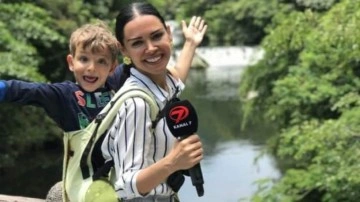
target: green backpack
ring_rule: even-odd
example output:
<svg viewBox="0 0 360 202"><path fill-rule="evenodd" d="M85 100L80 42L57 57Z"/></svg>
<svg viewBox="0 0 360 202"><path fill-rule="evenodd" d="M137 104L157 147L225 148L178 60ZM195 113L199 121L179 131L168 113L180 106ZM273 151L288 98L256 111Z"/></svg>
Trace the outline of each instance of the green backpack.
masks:
<svg viewBox="0 0 360 202"><path fill-rule="evenodd" d="M100 200L106 202L119 201L115 191L110 182L113 175L111 171L112 165L108 164L99 168L94 173L94 167L92 162L92 158L94 147L97 143L101 143L108 129L113 122L120 107L126 99L133 97L142 97L150 106L150 112L151 119L154 123L160 110L151 92L146 89L134 86L124 86L115 94L111 100L90 124L84 129L67 133L64 134L64 150L63 173L63 202L81 202L98 201ZM102 177L104 172L110 177Z"/></svg>

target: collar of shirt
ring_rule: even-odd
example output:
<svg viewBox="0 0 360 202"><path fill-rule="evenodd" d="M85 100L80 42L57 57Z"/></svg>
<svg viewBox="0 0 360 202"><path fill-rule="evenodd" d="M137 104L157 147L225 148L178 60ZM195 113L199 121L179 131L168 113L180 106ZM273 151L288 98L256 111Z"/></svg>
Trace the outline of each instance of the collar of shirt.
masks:
<svg viewBox="0 0 360 202"><path fill-rule="evenodd" d="M131 75L127 81L125 82L128 82L132 84L138 84L143 87L147 88L149 90L155 95L158 100L165 104L167 100L171 98L176 91L176 87L179 91L178 95L185 87L184 83L179 79L175 79L174 77L169 74L167 74L166 81L168 88L170 92L167 92L159 86L148 77L140 72L135 68L131 68Z"/></svg>

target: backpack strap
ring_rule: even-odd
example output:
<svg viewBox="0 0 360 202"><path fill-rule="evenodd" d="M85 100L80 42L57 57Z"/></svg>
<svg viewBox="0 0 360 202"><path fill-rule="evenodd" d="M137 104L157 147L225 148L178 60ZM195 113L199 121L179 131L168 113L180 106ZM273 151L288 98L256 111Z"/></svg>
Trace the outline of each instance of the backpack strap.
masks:
<svg viewBox="0 0 360 202"><path fill-rule="evenodd" d="M90 170L88 165L91 164L90 153L94 146L95 141L102 135L105 135L108 128L113 122L120 107L124 102L126 100L133 97L139 97L144 99L150 106L150 116L153 123L153 128L155 127L154 124L156 125L156 117L159 112L159 108L151 92L146 89L135 86L131 86L127 87L124 86L116 93L109 103L105 107L96 117L94 121L96 125L95 129L92 134L88 143L85 148L80 161L80 166L83 178L84 179L90 177Z"/></svg>
<svg viewBox="0 0 360 202"><path fill-rule="evenodd" d="M114 165L114 161L112 159L111 161L107 161L103 166L99 168L100 169L96 171L92 177L93 180L97 180L104 176L107 176L111 169Z"/></svg>

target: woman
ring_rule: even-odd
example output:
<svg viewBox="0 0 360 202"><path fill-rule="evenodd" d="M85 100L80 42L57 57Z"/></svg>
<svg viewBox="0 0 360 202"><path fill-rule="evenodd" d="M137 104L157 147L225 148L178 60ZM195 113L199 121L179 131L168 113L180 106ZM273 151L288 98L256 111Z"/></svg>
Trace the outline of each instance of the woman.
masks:
<svg viewBox="0 0 360 202"><path fill-rule="evenodd" d="M152 133L152 123L150 117L149 104L140 98L127 99L121 107L113 124L109 130L102 145L102 149L105 159L114 161L116 177L114 184L118 197L124 201L174 201L174 192L166 182L168 177L176 171L189 169L202 160L203 154L202 145L198 135L194 134L183 140L179 141L171 134L163 117L157 124ZM129 76L123 86L136 85L145 88L153 94L158 105L161 110L173 96L177 96L184 87L183 81L188 73L174 69L169 73L166 68L171 55L172 39L170 30L159 13L151 4L138 2L129 5L121 10L116 20L116 36L121 45L121 51L127 64L124 68ZM193 18L190 24L194 25L194 29L199 29L201 40L207 28L201 18Z"/></svg>

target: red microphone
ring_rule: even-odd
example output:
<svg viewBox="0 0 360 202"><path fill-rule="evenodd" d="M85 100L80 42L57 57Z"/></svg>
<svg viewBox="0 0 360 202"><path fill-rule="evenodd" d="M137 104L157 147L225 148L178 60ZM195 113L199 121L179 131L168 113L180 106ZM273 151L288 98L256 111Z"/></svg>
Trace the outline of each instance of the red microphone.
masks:
<svg viewBox="0 0 360 202"><path fill-rule="evenodd" d="M167 124L169 129L176 138L182 140L193 134L197 131L198 125L198 118L195 109L188 100L182 100L180 101L176 101L168 104L165 110L165 116ZM200 165L200 163L196 164L196 165L189 169L189 173L193 184L196 188L198 196L200 197L204 195L204 190L203 186L204 182Z"/></svg>

